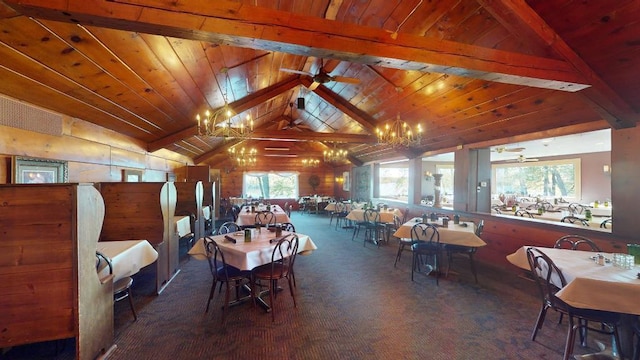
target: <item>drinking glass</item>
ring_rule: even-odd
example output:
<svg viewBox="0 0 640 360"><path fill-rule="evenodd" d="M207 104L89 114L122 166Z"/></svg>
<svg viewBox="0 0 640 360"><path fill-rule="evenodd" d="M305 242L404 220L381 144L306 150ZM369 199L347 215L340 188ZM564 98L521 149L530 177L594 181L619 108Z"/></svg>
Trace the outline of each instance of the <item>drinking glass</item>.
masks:
<svg viewBox="0 0 640 360"><path fill-rule="evenodd" d="M627 246L628 254L634 256L635 260L634 259L635 264L640 264L640 244L627 244Z"/></svg>

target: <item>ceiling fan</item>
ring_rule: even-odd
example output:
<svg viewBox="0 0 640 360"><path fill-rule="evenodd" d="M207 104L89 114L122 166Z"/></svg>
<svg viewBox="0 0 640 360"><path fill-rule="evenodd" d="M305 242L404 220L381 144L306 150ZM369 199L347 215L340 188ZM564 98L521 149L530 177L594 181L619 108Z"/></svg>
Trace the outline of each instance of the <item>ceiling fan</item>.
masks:
<svg viewBox="0 0 640 360"><path fill-rule="evenodd" d="M283 130L294 129L301 132L303 128L309 129L307 125L305 125L301 119L295 119L294 121L293 114L293 110L294 102L289 103L290 113L287 120L284 119L279 121L278 126L278 130ZM283 117L287 118L284 114Z"/></svg>
<svg viewBox="0 0 640 360"><path fill-rule="evenodd" d="M360 80L356 78L339 76L331 76L324 68L324 64L321 58L320 68L318 73L314 75L308 72L290 69L282 68L281 67L280 71L299 74L306 75L310 76L313 79L313 83L309 86L309 90L315 90L320 84L324 84L332 81L346 83L355 84L359 84Z"/></svg>
<svg viewBox="0 0 640 360"><path fill-rule="evenodd" d="M506 152L520 152L526 149L523 147L518 147L510 148L503 146L498 146L491 150L493 152L501 153Z"/></svg>
<svg viewBox="0 0 640 360"><path fill-rule="evenodd" d="M513 162L523 163L526 162L536 162L540 160L536 158L528 158L521 154L517 158L510 160Z"/></svg>

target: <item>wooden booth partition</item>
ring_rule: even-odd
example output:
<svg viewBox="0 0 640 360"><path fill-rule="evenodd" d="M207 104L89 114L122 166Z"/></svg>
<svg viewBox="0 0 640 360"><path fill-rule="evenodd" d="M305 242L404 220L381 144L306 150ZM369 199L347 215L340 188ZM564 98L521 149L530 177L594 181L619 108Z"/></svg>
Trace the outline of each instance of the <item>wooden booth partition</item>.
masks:
<svg viewBox="0 0 640 360"><path fill-rule="evenodd" d="M76 359L93 359L107 351L113 342L113 283L110 277L101 282L95 269L97 244L104 215L104 204L99 192L90 184L31 184L27 185L0 185L0 285L0 348L60 339L76 338Z"/></svg>
<svg viewBox="0 0 640 360"><path fill-rule="evenodd" d="M203 182L203 199L202 206L203 208L208 207L209 209L209 218L203 220L204 232L204 236L209 235L214 231L217 211L219 204L216 200L217 198L216 182Z"/></svg>
<svg viewBox="0 0 640 360"><path fill-rule="evenodd" d="M175 236L175 223L173 219L176 203L176 188L173 182L166 183L150 182L107 182L96 185L104 198L105 206L105 218L99 240L104 241L137 240L145 239L158 251L158 258L156 262L156 290L159 294L178 271L179 255L178 240Z"/></svg>
<svg viewBox="0 0 640 360"><path fill-rule="evenodd" d="M190 236L196 239L202 237L201 225L204 221L202 214L203 190L202 182L199 181L195 182L175 182L176 191L177 197L175 211L175 217L189 216L191 220L190 224L191 228L191 232ZM178 233L178 240L184 237L186 235Z"/></svg>

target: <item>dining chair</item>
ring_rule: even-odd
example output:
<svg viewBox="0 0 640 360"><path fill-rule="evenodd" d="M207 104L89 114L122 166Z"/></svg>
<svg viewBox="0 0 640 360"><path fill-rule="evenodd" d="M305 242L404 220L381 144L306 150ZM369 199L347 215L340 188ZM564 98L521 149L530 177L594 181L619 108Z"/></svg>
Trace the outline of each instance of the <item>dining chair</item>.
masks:
<svg viewBox="0 0 640 360"><path fill-rule="evenodd" d="M374 244L379 247L381 242L385 241L385 237L386 231L385 224L380 222L380 213L373 209L368 209L364 211L364 222L359 226L364 227L365 231L364 236L363 246L366 246L366 242L370 242ZM359 228L357 229L359 233Z"/></svg>
<svg viewBox="0 0 640 360"><path fill-rule="evenodd" d="M439 240L439 233L436 226L432 224L428 224L420 222L412 226L411 233L411 237L412 243L411 247L413 254L412 261L411 280L414 281L414 272L420 272L420 263L424 260L427 275L434 271L436 276L436 285L439 285L439 265L442 249ZM429 258L433 258L433 266L428 264L427 261Z"/></svg>
<svg viewBox="0 0 640 360"><path fill-rule="evenodd" d="M571 214L582 214L585 209L586 208L582 205L578 203L570 203L567 207Z"/></svg>
<svg viewBox="0 0 640 360"><path fill-rule="evenodd" d="M537 248L529 247L527 251L527 257L530 267L532 277L535 279L541 294L542 306L532 334L532 341L535 341L536 334L543 324L547 310L551 308L564 314L569 318L569 324L563 359L568 360L573 352L576 334L579 332L582 341L587 330L614 336L615 347L620 355L620 339L618 329L621 315L618 313L589 309L577 308L569 305L556 296L557 291L568 284L562 272L552 260L543 252ZM600 328L589 326L589 322L601 324Z"/></svg>
<svg viewBox="0 0 640 360"><path fill-rule="evenodd" d="M604 220L600 223L600 228L608 229L611 225L612 227L612 218L608 218Z"/></svg>
<svg viewBox="0 0 640 360"><path fill-rule="evenodd" d="M237 232L241 230L240 226L233 222L224 222L220 227L217 232L218 235L224 234Z"/></svg>
<svg viewBox="0 0 640 360"><path fill-rule="evenodd" d="M223 251L212 237L205 237L205 248L212 278L212 283L205 312L208 312L210 304L215 292L216 285L220 282L220 291L225 284L225 299L220 323L224 323L226 311L230 303L230 295L232 286L235 290L235 299L240 300L240 288L244 285L243 280L250 282L251 276L251 272L241 270L226 263Z"/></svg>
<svg viewBox="0 0 640 360"><path fill-rule="evenodd" d="M289 234L279 239L271 254L271 262L253 269L251 278L252 288L252 294L255 304L255 294L258 294L257 287L260 286L259 281L264 281L268 282L269 291L269 305L271 308L272 321L275 321L275 314L274 301L278 287L278 280L287 279L289 290L293 301L294 307L297 307L295 298L293 280L293 270L296 257L298 250L299 239L297 234Z"/></svg>
<svg viewBox="0 0 640 360"><path fill-rule="evenodd" d="M344 202L340 201L335 204L335 209L336 210L331 213L330 225L331 223L331 219L335 216L336 220L335 229L339 229L338 228L342 222L343 223L347 222L346 216L348 215L347 206Z"/></svg>
<svg viewBox="0 0 640 360"><path fill-rule="evenodd" d="M566 249L575 250L580 250L580 248L590 251L598 252L602 252L599 246L590 239L586 237L579 235L566 235L555 241L554 248Z"/></svg>
<svg viewBox="0 0 640 360"><path fill-rule="evenodd" d="M255 223L258 224L265 226L271 226L276 224L276 217L274 213L270 211L261 211L255 214Z"/></svg>
<svg viewBox="0 0 640 360"><path fill-rule="evenodd" d="M406 251L411 251L411 246L412 246L414 242L409 238L398 238L398 249L394 263L394 267L396 267L397 263L400 259L403 252ZM394 216L394 219L396 230L403 224L398 216Z"/></svg>
<svg viewBox="0 0 640 360"><path fill-rule="evenodd" d="M283 231L294 232L296 232L295 225L290 222L284 222L280 224Z"/></svg>
<svg viewBox="0 0 640 360"><path fill-rule="evenodd" d="M231 209L232 219L233 217L233 222L237 222L239 214L241 210L240 206L236 204L234 204Z"/></svg>
<svg viewBox="0 0 640 360"><path fill-rule="evenodd" d="M445 244L444 246L447 256L447 265L446 276L448 276L453 260L453 256L456 254L463 254L468 256L471 270L474 277L476 283L478 283L476 267L475 268L474 256L478 248L458 245ZM474 224L475 228L474 232L477 237L481 237L484 227L484 220L480 220L477 225Z"/></svg>
<svg viewBox="0 0 640 360"><path fill-rule="evenodd" d="M283 209L287 216L290 217L291 217L291 215L292 205L287 201L286 203L285 201L284 207Z"/></svg>
<svg viewBox="0 0 640 360"><path fill-rule="evenodd" d="M406 223L410 218L410 214L409 216L410 211L409 207L406 207L403 213L402 219L401 220L402 224Z"/></svg>
<svg viewBox="0 0 640 360"><path fill-rule="evenodd" d="M578 217L571 215L567 216L566 216L561 219L561 222L565 223L578 224L584 226L589 226L589 222L584 218Z"/></svg>
<svg viewBox="0 0 640 360"><path fill-rule="evenodd" d="M128 276L118 280L113 283L113 290L114 302L116 303L127 298L128 298L130 307L135 321L137 320L137 315L133 301L132 297L131 288L133 281L132 277ZM113 266L110 258L103 254L102 252L96 251L96 269L99 273L103 269L108 266L110 275L113 275Z"/></svg>
<svg viewBox="0 0 640 360"><path fill-rule="evenodd" d="M515 212L515 216L519 216L524 217L534 218L533 214L532 213L528 211L523 209L520 209Z"/></svg>

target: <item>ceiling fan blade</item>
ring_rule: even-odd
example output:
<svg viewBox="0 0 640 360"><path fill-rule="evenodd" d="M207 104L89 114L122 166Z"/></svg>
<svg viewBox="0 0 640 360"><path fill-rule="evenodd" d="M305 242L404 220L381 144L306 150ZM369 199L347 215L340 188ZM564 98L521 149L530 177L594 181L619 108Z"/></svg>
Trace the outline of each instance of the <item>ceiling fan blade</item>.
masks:
<svg viewBox="0 0 640 360"><path fill-rule="evenodd" d="M296 70L283 68L278 69L283 72L293 73L298 74L304 75L313 76L313 74L303 71Z"/></svg>
<svg viewBox="0 0 640 360"><path fill-rule="evenodd" d="M510 152L520 152L526 149L523 147L517 147L515 148L504 148L503 151Z"/></svg>
<svg viewBox="0 0 640 360"><path fill-rule="evenodd" d="M284 120L279 120L277 124L277 130L281 130L285 128L288 124L288 121Z"/></svg>
<svg viewBox="0 0 640 360"><path fill-rule="evenodd" d="M360 79L348 77L338 76L334 76L333 75L332 80L338 82L354 84L358 84L360 83Z"/></svg>
<svg viewBox="0 0 640 360"><path fill-rule="evenodd" d="M315 90L320 84L319 82L315 82L315 81L307 88L311 91Z"/></svg>

